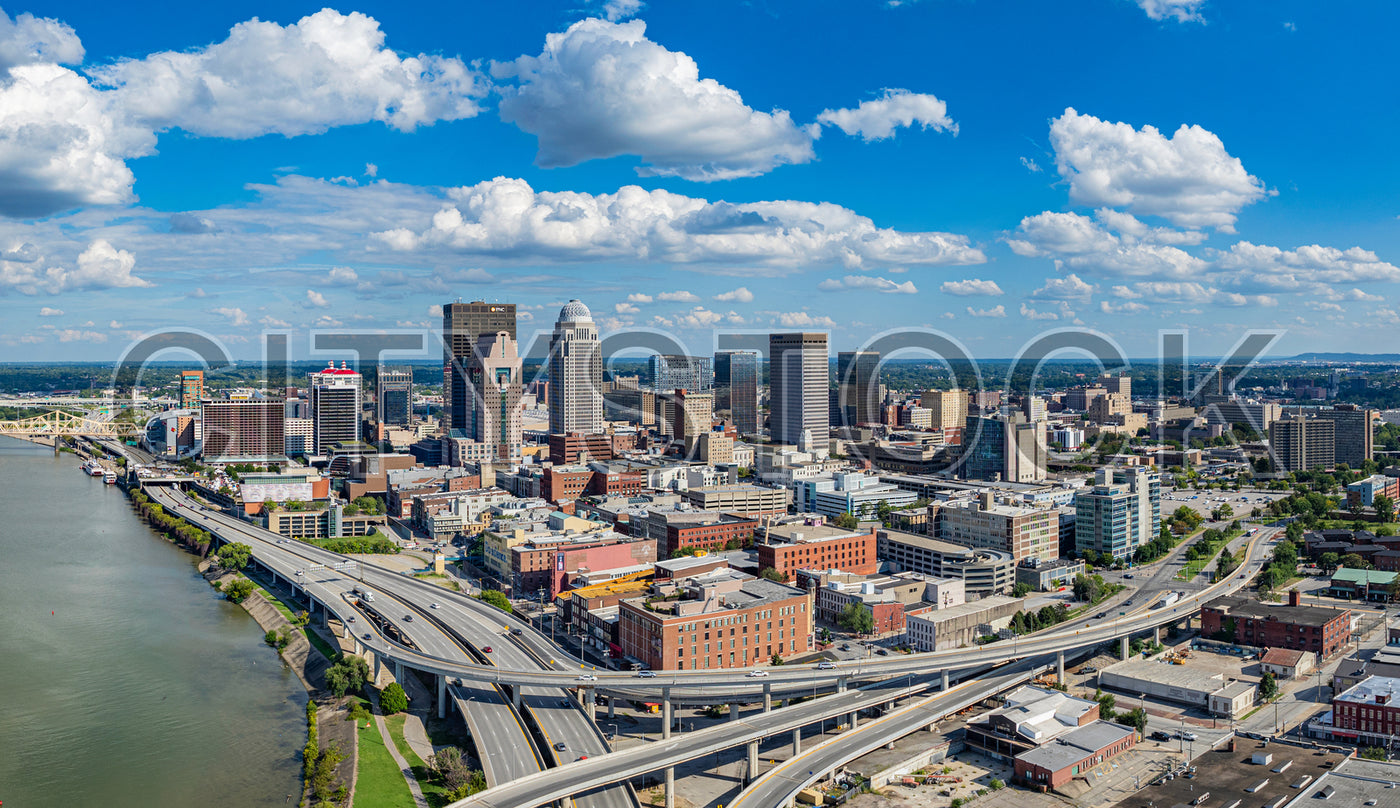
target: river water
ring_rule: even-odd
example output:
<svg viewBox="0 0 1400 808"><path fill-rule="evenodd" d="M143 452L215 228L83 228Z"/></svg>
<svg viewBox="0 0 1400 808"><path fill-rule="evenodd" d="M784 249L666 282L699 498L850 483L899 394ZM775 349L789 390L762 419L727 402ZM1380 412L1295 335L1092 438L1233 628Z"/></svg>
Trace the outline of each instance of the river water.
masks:
<svg viewBox="0 0 1400 808"><path fill-rule="evenodd" d="M276 806L297 802L300 786L299 752L305 741L305 690L262 640L262 630L240 607L222 600L195 570L195 557L160 539L137 518L121 490L81 473L74 455L0 437L0 799L6 808L101 806L107 807Z"/></svg>

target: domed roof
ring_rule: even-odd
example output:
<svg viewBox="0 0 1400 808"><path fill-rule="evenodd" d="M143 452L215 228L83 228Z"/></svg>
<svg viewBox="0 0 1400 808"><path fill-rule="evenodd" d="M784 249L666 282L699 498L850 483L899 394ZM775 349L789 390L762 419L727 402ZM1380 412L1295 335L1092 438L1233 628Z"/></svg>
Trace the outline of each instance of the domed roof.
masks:
<svg viewBox="0 0 1400 808"><path fill-rule="evenodd" d="M571 299L561 310L558 320L560 322L567 322L592 321L591 313L587 306L577 299Z"/></svg>

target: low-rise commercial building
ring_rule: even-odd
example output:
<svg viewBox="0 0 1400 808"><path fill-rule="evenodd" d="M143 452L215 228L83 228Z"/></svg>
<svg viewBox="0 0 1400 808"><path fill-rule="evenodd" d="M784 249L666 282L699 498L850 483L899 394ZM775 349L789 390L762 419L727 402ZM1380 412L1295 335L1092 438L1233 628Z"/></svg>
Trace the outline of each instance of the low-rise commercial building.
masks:
<svg viewBox="0 0 1400 808"><path fill-rule="evenodd" d="M946 608L929 607L905 612L906 641L918 651L935 651L974 646L979 638L1006 627L1023 604L1021 599L997 595L991 595L980 600Z"/></svg>
<svg viewBox="0 0 1400 808"><path fill-rule="evenodd" d="M625 656L653 670L691 670L745 667L768 663L775 654L785 657L810 651L814 645L811 596L799 589L764 579L756 579L732 570L716 570L704 575L686 579L680 584L647 597L624 600L619 607L619 641Z"/></svg>
<svg viewBox="0 0 1400 808"><path fill-rule="evenodd" d="M1011 759L1099 719L1101 707L1097 702L1074 697L1059 691L1027 684L1006 695L1003 706L988 713L980 719L966 725L965 740L968 746L998 760Z"/></svg>
<svg viewBox="0 0 1400 808"><path fill-rule="evenodd" d="M1400 679L1380 676L1371 676L1335 696L1332 701L1333 736L1350 738L1359 744L1388 747L1392 739L1400 730L1400 693Z"/></svg>
<svg viewBox="0 0 1400 808"><path fill-rule="evenodd" d="M737 514L751 518L761 518L765 516L786 514L790 495L788 489L748 484L725 484L708 486L690 487L685 492L686 498L696 509Z"/></svg>
<svg viewBox="0 0 1400 808"><path fill-rule="evenodd" d="M1320 659L1329 659L1341 650L1347 640L1351 617L1350 610L1301 605L1297 590L1289 592L1289 605L1270 606L1241 597L1221 597L1201 607L1201 636L1257 647L1310 650Z"/></svg>
<svg viewBox="0 0 1400 808"><path fill-rule="evenodd" d="M326 506L295 510L280 508L265 508L264 513L264 525L267 530L289 538L316 539L371 535L386 525L386 518L382 516L359 515L351 516L345 514L343 505L337 502Z"/></svg>
<svg viewBox="0 0 1400 808"><path fill-rule="evenodd" d="M797 570L796 577L797 586L814 594L814 606L818 620L833 624L837 623L841 612L853 603L859 603L871 611L874 622L872 631L877 634L900 633L906 630L905 612L929 604L937 608L946 608L966 603L962 580L953 579L934 579L915 573L899 573L892 575L861 575L833 570L824 571Z"/></svg>
<svg viewBox="0 0 1400 808"><path fill-rule="evenodd" d="M1066 734L1053 743L1042 746L1019 755L1014 762L1015 777L1018 782L1034 787L1059 789L1078 777L1086 777L1090 771L1133 747L1137 741L1135 729L1099 720Z"/></svg>
<svg viewBox="0 0 1400 808"><path fill-rule="evenodd" d="M680 509L674 506L661 506L646 511L643 517L629 522L632 535L656 540L661 558L669 558L678 551L721 550L747 546L752 542L755 530L759 525L758 520L711 511Z"/></svg>
<svg viewBox="0 0 1400 808"><path fill-rule="evenodd" d="M1050 591L1072 583L1077 576L1086 573L1087 567L1083 560L1063 558L1045 562L1031 557L1020 562L1016 568L1016 583L1023 583L1038 591Z"/></svg>
<svg viewBox="0 0 1400 808"><path fill-rule="evenodd" d="M1296 649L1272 648L1267 650L1261 658L1261 673L1270 673L1279 679L1288 680L1296 679L1307 675L1315 668L1316 656L1310 651Z"/></svg>
<svg viewBox="0 0 1400 808"><path fill-rule="evenodd" d="M876 557L876 536L873 530L866 532L822 525L779 525L762 530L756 547L760 569L772 568L787 581L797 569L838 570L864 575L874 574L879 566Z"/></svg>
<svg viewBox="0 0 1400 808"><path fill-rule="evenodd" d="M1329 584L1328 593L1334 597L1373 602L1387 603L1392 600L1391 588L1397 576L1398 572L1379 569L1339 568L1333 575ZM1375 556L1387 556L1373 560L1390 566L1393 556L1386 552L1378 549L1373 552Z"/></svg>
<svg viewBox="0 0 1400 808"><path fill-rule="evenodd" d="M877 535L877 556L879 560L889 562L899 570L916 572L938 578L957 578L964 581L968 596L977 597L1008 592L1014 583L1016 564L1010 553L984 548L970 548L920 535L891 530L878 530Z"/></svg>
<svg viewBox="0 0 1400 808"><path fill-rule="evenodd" d="M1147 659L1132 659L1112 665L1098 673L1098 685L1102 688L1133 696L1150 696L1156 699L1194 707L1222 716L1239 716L1254 704L1257 688L1256 684L1240 679L1228 679L1222 672L1199 669L1188 664L1177 665L1160 658Z"/></svg>

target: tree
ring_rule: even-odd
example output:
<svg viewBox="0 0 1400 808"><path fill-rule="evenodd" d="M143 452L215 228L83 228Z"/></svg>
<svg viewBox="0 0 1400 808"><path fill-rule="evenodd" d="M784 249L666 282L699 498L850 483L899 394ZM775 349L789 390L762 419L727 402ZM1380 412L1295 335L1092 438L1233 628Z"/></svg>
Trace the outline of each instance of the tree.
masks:
<svg viewBox="0 0 1400 808"><path fill-rule="evenodd" d="M1380 521L1384 523L1392 521L1394 516L1394 500L1390 497L1384 494L1377 494L1373 500L1373 506L1376 511Z"/></svg>
<svg viewBox="0 0 1400 808"><path fill-rule="evenodd" d="M1030 594L1033 590L1033 587L1029 584L1025 582L1017 582L1013 587L1012 596L1018 598L1023 598Z"/></svg>
<svg viewBox="0 0 1400 808"><path fill-rule="evenodd" d="M842 513L835 518L835 525L844 530L856 530L860 521L855 516L848 511Z"/></svg>
<svg viewBox="0 0 1400 808"><path fill-rule="evenodd" d="M1279 688L1274 674L1270 672L1265 672L1261 678L1259 687L1261 697L1266 701L1272 701L1279 696Z"/></svg>
<svg viewBox="0 0 1400 808"><path fill-rule="evenodd" d="M838 613L837 623L848 631L858 634L870 633L875 625L872 611L862 603L852 601Z"/></svg>
<svg viewBox="0 0 1400 808"><path fill-rule="evenodd" d="M1340 562L1340 557L1338 553L1330 551L1322 554L1318 560L1324 572L1330 574L1336 570Z"/></svg>
<svg viewBox="0 0 1400 808"><path fill-rule="evenodd" d="M408 706L408 699L401 685L396 682L392 682L380 692L380 705L383 712L387 715L395 714L406 711Z"/></svg>
<svg viewBox="0 0 1400 808"><path fill-rule="evenodd" d="M1371 567L1359 554L1349 553L1340 558L1341 565L1347 568L1354 569L1367 569Z"/></svg>
<svg viewBox="0 0 1400 808"><path fill-rule="evenodd" d="M1119 716L1128 726L1132 726L1140 735L1144 733L1147 725L1147 714L1144 708L1139 707Z"/></svg>
<svg viewBox="0 0 1400 808"><path fill-rule="evenodd" d="M328 689L338 697L342 696L349 692L358 692L369 681L370 677L368 663L364 658L357 656L349 656L342 654L326 672L325 676Z"/></svg>
<svg viewBox="0 0 1400 808"><path fill-rule="evenodd" d="M235 603L241 603L252 594L256 587L252 581L245 578L239 578L226 585L223 591L228 599Z"/></svg>
<svg viewBox="0 0 1400 808"><path fill-rule="evenodd" d="M1373 746L1362 749L1359 754L1360 758L1371 760L1384 761L1388 759L1385 748Z"/></svg>
<svg viewBox="0 0 1400 808"><path fill-rule="evenodd" d="M246 567L251 558L251 548L248 544L240 543L228 543L220 550L218 555L220 567L227 570L240 571Z"/></svg>
<svg viewBox="0 0 1400 808"><path fill-rule="evenodd" d="M881 499L876 506L876 511L877 517L882 522L888 522L892 509L887 500Z"/></svg>
<svg viewBox="0 0 1400 808"><path fill-rule="evenodd" d="M782 657L779 653L775 652L772 655L770 659L770 665L775 666L780 666L784 664L784 661Z"/></svg>
<svg viewBox="0 0 1400 808"><path fill-rule="evenodd" d="M766 579L781 583L786 582L786 576L782 573L778 571L773 567L765 567L760 573L760 577Z"/></svg>
<svg viewBox="0 0 1400 808"><path fill-rule="evenodd" d="M477 597L487 603L509 614L513 612L509 599L500 591L492 589L484 589Z"/></svg>
<svg viewBox="0 0 1400 808"><path fill-rule="evenodd" d="M1114 721L1117 715L1115 711L1116 699L1113 694L1096 690L1094 700L1100 705L1100 718L1107 721Z"/></svg>
<svg viewBox="0 0 1400 808"><path fill-rule="evenodd" d="M829 644L833 642L834 638L832 634L828 628L823 627L819 634L819 641L823 644Z"/></svg>
<svg viewBox="0 0 1400 808"><path fill-rule="evenodd" d="M466 766L462 751L456 747L445 747L435 752L431 761L439 779L447 789L454 791L467 783L471 775L471 770Z"/></svg>

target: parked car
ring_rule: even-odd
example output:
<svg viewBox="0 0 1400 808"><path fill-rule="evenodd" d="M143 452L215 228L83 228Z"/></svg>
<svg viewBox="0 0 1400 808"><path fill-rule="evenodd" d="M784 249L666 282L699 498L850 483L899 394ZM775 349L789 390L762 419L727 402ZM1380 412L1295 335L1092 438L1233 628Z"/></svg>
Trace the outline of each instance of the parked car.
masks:
<svg viewBox="0 0 1400 808"><path fill-rule="evenodd" d="M1182 730L1177 730L1176 736L1181 739L1189 742L1193 742L1197 740L1198 736L1193 732Z"/></svg>
<svg viewBox="0 0 1400 808"><path fill-rule="evenodd" d="M1151 733L1151 739L1159 741L1165 741L1170 740L1172 736L1168 733L1164 731L1159 730Z"/></svg>

